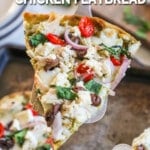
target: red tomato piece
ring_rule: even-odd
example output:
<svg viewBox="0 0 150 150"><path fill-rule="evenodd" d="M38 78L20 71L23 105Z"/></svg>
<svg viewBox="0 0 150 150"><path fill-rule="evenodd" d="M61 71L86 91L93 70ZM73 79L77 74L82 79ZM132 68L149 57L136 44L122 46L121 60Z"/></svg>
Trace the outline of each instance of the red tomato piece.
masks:
<svg viewBox="0 0 150 150"><path fill-rule="evenodd" d="M77 68L77 72L81 74L83 73L87 73L88 69L90 72L91 68L90 67L82 63L83 64L80 64Z"/></svg>
<svg viewBox="0 0 150 150"><path fill-rule="evenodd" d="M64 45L66 44L64 40L57 36L57 35L49 33L48 35L47 33L47 37L48 41L49 41L54 44L59 45L65 46Z"/></svg>
<svg viewBox="0 0 150 150"><path fill-rule="evenodd" d="M87 82L93 79L94 77L94 73L93 69L86 65L82 63L83 64L80 64L77 68L77 74L78 72L81 76L84 82Z"/></svg>
<svg viewBox="0 0 150 150"><path fill-rule="evenodd" d="M46 142L48 145L49 143L52 148L54 150L54 142L53 137L52 139L51 137L47 139Z"/></svg>
<svg viewBox="0 0 150 150"><path fill-rule="evenodd" d="M89 73L82 76L83 77L83 81L86 82L87 82L93 79L94 77L94 73Z"/></svg>
<svg viewBox="0 0 150 150"><path fill-rule="evenodd" d="M5 129L2 123L0 123L0 138L4 136L4 133Z"/></svg>
<svg viewBox="0 0 150 150"><path fill-rule="evenodd" d="M93 35L94 33L94 25L90 18L86 17L82 17L79 23L79 28L82 36L87 37L89 37Z"/></svg>
<svg viewBox="0 0 150 150"><path fill-rule="evenodd" d="M26 103L25 109L30 109L32 112L33 116L37 116L38 114L38 112L37 111L33 109L32 105L28 103L27 105Z"/></svg>
<svg viewBox="0 0 150 150"><path fill-rule="evenodd" d="M115 66L121 66L123 62L125 56L123 54L122 56L121 54L120 59L118 59L113 56L110 57L110 58L112 62Z"/></svg>

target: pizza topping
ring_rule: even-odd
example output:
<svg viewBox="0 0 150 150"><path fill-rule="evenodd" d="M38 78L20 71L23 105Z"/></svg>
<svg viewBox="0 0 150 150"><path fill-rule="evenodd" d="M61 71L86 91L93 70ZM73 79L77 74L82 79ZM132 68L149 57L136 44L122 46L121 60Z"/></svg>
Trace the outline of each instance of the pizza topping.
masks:
<svg viewBox="0 0 150 150"><path fill-rule="evenodd" d="M91 99L93 107L94 106L99 106L101 104L101 100L99 96L95 94L91 94Z"/></svg>
<svg viewBox="0 0 150 150"><path fill-rule="evenodd" d="M57 58L55 59L46 59L46 65L44 67L45 72L46 71L51 70L57 66L58 66L59 62L59 59Z"/></svg>
<svg viewBox="0 0 150 150"><path fill-rule="evenodd" d="M87 54L87 50L83 51L75 51L77 52L77 56L79 59L83 59L86 54Z"/></svg>
<svg viewBox="0 0 150 150"><path fill-rule="evenodd" d="M44 34L38 33L36 34L35 34L29 37L29 41L31 46L36 47L40 44L44 44L47 40Z"/></svg>
<svg viewBox="0 0 150 150"><path fill-rule="evenodd" d="M73 92L71 88L61 87L62 86L57 86L56 89L57 97L61 99L72 100L74 100L75 99L77 95Z"/></svg>
<svg viewBox="0 0 150 150"><path fill-rule="evenodd" d="M91 19L87 17L82 17L79 23L79 28L81 32L81 35L84 37L89 37L93 35L94 33L94 25Z"/></svg>
<svg viewBox="0 0 150 150"><path fill-rule="evenodd" d="M5 129L2 123L0 123L0 138L4 136L4 133Z"/></svg>
<svg viewBox="0 0 150 150"><path fill-rule="evenodd" d="M64 37L67 43L71 45L74 50L86 51L88 47L84 45L78 44L76 42L72 41L73 40L69 37L70 31L68 28L65 32Z"/></svg>
<svg viewBox="0 0 150 150"><path fill-rule="evenodd" d="M27 132L27 129L23 129L25 130L22 130L14 134L15 141L16 141L19 146L22 146L25 140L25 136Z"/></svg>
<svg viewBox="0 0 150 150"><path fill-rule="evenodd" d="M56 35L51 33L49 33L48 35L47 33L47 37L48 41L49 41L54 44L64 46L66 45L65 41Z"/></svg>
<svg viewBox="0 0 150 150"><path fill-rule="evenodd" d="M125 75L125 71L126 71L130 64L131 60L127 59L124 59L122 64L119 69L117 74L111 84L111 89L113 89L114 90L124 76Z"/></svg>
<svg viewBox="0 0 150 150"><path fill-rule="evenodd" d="M86 65L87 64L82 63L80 64L79 65L76 70L77 72L78 73L79 73L84 82L87 82L93 79L94 77L94 73L93 69Z"/></svg>
<svg viewBox="0 0 150 150"><path fill-rule="evenodd" d="M47 122L48 126L52 125L53 122L57 113L60 111L61 107L61 105L60 104L57 104L53 105L53 108L47 111L46 116L45 114L45 118Z"/></svg>
<svg viewBox="0 0 150 150"><path fill-rule="evenodd" d="M98 95L101 89L102 85L98 83L94 80L91 80L85 84L86 89L87 89L92 92Z"/></svg>
<svg viewBox="0 0 150 150"><path fill-rule="evenodd" d="M114 57L115 56L110 56L110 59L114 66L121 66L123 62L124 58L124 55L121 55L119 59Z"/></svg>
<svg viewBox="0 0 150 150"><path fill-rule="evenodd" d="M13 139L11 138L1 138L0 141L0 148L5 149L9 149L13 147L14 145L15 144Z"/></svg>
<svg viewBox="0 0 150 150"><path fill-rule="evenodd" d="M37 150L50 150L51 146L49 144L45 144L42 146L40 146L35 149Z"/></svg>
<svg viewBox="0 0 150 150"><path fill-rule="evenodd" d="M38 112L32 108L34 107L29 103L27 105L26 103L25 109L27 109L31 110L32 114L35 116L39 115L38 114Z"/></svg>

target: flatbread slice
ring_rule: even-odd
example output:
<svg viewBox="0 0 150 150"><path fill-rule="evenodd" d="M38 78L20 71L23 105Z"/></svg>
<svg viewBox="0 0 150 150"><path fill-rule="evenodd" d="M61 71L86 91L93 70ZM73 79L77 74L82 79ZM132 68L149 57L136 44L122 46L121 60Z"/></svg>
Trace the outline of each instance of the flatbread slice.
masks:
<svg viewBox="0 0 150 150"><path fill-rule="evenodd" d="M52 150L53 148L52 140L51 135L51 128L47 126L47 124L44 118L44 117L38 115L38 114L32 107L32 106L29 101L31 93L32 92L17 92L19 93L14 93L4 97L0 100L0 150Z"/></svg>
<svg viewBox="0 0 150 150"><path fill-rule="evenodd" d="M27 54L31 57L31 62L35 70L34 81L31 100L35 109L42 115L44 115L48 124L52 127L54 142L59 148L84 122L93 122L99 120L102 114L101 110L105 110L106 103L108 95L114 95L114 90L125 74L126 70L130 66L131 58L136 52L140 46L140 42L130 35L121 29L99 18L73 15L74 16L66 16L53 13L47 14L34 14L26 12L24 15L25 41L26 39Z"/></svg>
<svg viewBox="0 0 150 150"><path fill-rule="evenodd" d="M145 129L143 133L142 133L137 137L133 140L132 147L133 150L150 150L150 128L146 128L148 129Z"/></svg>

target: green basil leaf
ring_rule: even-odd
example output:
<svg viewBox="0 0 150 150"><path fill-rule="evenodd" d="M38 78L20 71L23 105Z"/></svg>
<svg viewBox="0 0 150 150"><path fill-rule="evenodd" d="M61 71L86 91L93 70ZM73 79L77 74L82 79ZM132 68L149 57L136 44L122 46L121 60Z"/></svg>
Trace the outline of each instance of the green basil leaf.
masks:
<svg viewBox="0 0 150 150"><path fill-rule="evenodd" d="M130 7L125 7L124 12L124 20L126 23L131 24L137 27L137 30L135 34L139 37L141 38L145 38L146 33L150 31L150 22L138 16L133 14Z"/></svg>
<svg viewBox="0 0 150 150"><path fill-rule="evenodd" d="M51 148L49 144L44 144L46 145L41 146L35 149L38 150L50 150L50 148Z"/></svg>
<svg viewBox="0 0 150 150"><path fill-rule="evenodd" d="M19 146L22 146L24 142L26 133L27 133L27 129L23 129L25 130L22 130L14 134L15 141L16 141Z"/></svg>
<svg viewBox="0 0 150 150"><path fill-rule="evenodd" d="M102 43L102 44L99 45L104 47L102 48L107 51L113 56L117 59L120 59L120 55L125 55L128 57L126 58L131 58L130 53L128 50L118 45L112 46L113 47L108 47Z"/></svg>
<svg viewBox="0 0 150 150"><path fill-rule="evenodd" d="M37 34L30 36L29 39L31 46L35 47L39 45L40 44L44 44L47 40L45 36L46 35L40 34L42 33L37 33Z"/></svg>
<svg viewBox="0 0 150 150"><path fill-rule="evenodd" d="M102 85L93 80L91 80L85 84L86 89L87 89L92 92L98 95L102 86Z"/></svg>
<svg viewBox="0 0 150 150"><path fill-rule="evenodd" d="M76 97L77 96L76 93L72 92L71 88L61 87L62 86L57 86L56 88L57 96L58 98L70 100L74 100Z"/></svg>

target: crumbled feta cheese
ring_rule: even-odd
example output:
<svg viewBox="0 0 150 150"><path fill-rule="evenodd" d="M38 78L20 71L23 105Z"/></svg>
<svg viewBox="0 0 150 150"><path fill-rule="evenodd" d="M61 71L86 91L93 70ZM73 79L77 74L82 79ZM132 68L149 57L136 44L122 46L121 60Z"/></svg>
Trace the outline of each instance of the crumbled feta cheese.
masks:
<svg viewBox="0 0 150 150"><path fill-rule="evenodd" d="M68 46L64 47L64 48L61 55L63 56L60 58L60 68L61 68L63 72L68 72L73 69L76 55L75 51L71 50L71 47L69 46Z"/></svg>
<svg viewBox="0 0 150 150"><path fill-rule="evenodd" d="M81 37L81 33L78 27L79 26L75 26L71 28L72 35L76 37Z"/></svg>
<svg viewBox="0 0 150 150"><path fill-rule="evenodd" d="M39 44L35 49L35 55L42 56L47 57L45 56L50 56L55 57L53 56L54 54L53 55L54 51L53 53L54 49L58 47L58 45L55 45L49 42L46 42L46 44L45 42L43 46L43 44Z"/></svg>
<svg viewBox="0 0 150 150"><path fill-rule="evenodd" d="M37 73L38 80L42 83L42 85L49 87L49 86L52 81L60 71L60 69L58 68L56 68L50 71L47 71L47 72L43 70L41 70L38 72Z"/></svg>
<svg viewBox="0 0 150 150"><path fill-rule="evenodd" d="M42 101L43 105L52 104L57 104L62 103L62 100L58 99L55 91L55 93L53 92L51 92L53 91L51 90L49 91L44 95L41 97L41 103Z"/></svg>
<svg viewBox="0 0 150 150"><path fill-rule="evenodd" d="M20 124L18 120L16 119L14 119L12 124L10 128L10 130L16 130L14 131L19 130L17 131L21 130Z"/></svg>
<svg viewBox="0 0 150 150"><path fill-rule="evenodd" d="M60 23L60 19L61 19L59 16L58 18L51 22L41 22L39 28L40 32L46 35L49 33L54 33L52 34L60 35L64 33L65 31L65 27L59 25Z"/></svg>
<svg viewBox="0 0 150 150"><path fill-rule="evenodd" d="M137 51L139 47L141 44L140 42L137 42L133 44L129 44L129 45L128 49L132 56L133 55L137 52Z"/></svg>
<svg viewBox="0 0 150 150"><path fill-rule="evenodd" d="M117 31L113 29L109 28L105 28L105 30L104 28L102 32L101 30L100 38L102 41L102 43L109 47L116 45L118 45L122 46L123 42L123 40L119 38L118 37Z"/></svg>
<svg viewBox="0 0 150 150"><path fill-rule="evenodd" d="M27 133L25 137L25 141L22 147L22 150L26 150L35 149L37 147L38 143L38 139L35 134L31 131L27 131Z"/></svg>
<svg viewBox="0 0 150 150"><path fill-rule="evenodd" d="M97 59L95 60L99 59L100 59L100 58L99 54L98 54L96 49L92 46L89 46L88 50L87 51L87 55L86 53L85 57L91 59Z"/></svg>
<svg viewBox="0 0 150 150"><path fill-rule="evenodd" d="M94 59L89 59L91 60L88 60L85 62L87 66L88 66L94 69L94 71L100 78L103 74L102 69L102 63L101 62Z"/></svg>
<svg viewBox="0 0 150 150"><path fill-rule="evenodd" d="M82 104L86 107L87 107L87 106L92 104L90 93L89 91L79 91L78 94L79 99L80 99Z"/></svg>
<svg viewBox="0 0 150 150"><path fill-rule="evenodd" d="M33 115L30 109L26 110L20 112L15 115L15 119L17 119L21 125L23 125L29 122L32 122L34 118L33 119Z"/></svg>
<svg viewBox="0 0 150 150"><path fill-rule="evenodd" d="M58 73L56 79L56 85L59 86L66 87L70 87L70 83L68 79L68 75L65 73Z"/></svg>

